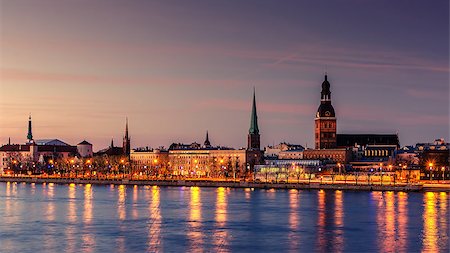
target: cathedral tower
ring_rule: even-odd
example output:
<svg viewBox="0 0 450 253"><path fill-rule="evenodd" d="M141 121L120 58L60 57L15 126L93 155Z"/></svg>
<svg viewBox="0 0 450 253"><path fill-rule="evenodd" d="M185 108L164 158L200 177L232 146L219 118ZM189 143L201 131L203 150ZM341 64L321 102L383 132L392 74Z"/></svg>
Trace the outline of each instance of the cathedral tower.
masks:
<svg viewBox="0 0 450 253"><path fill-rule="evenodd" d="M126 123L125 136L123 138L123 152L128 158L130 155L130 140L128 132L128 118L126 118ZM111 145L113 145L112 143Z"/></svg>
<svg viewBox="0 0 450 253"><path fill-rule="evenodd" d="M334 109L331 103L331 97L330 84L327 79L327 75L325 75L325 79L322 84L321 98L321 102L315 117L315 149L325 149L336 148L337 145L336 140L336 117Z"/></svg>
<svg viewBox="0 0 450 253"><path fill-rule="evenodd" d="M32 125L31 118L31 114L29 115L28 130L27 139L27 143L34 143L32 132Z"/></svg>
<svg viewBox="0 0 450 253"><path fill-rule="evenodd" d="M258 120L257 116L256 103L255 91L254 89L253 98L253 102L252 106L251 119L249 132L248 137L248 150L260 150L260 137L258 125Z"/></svg>

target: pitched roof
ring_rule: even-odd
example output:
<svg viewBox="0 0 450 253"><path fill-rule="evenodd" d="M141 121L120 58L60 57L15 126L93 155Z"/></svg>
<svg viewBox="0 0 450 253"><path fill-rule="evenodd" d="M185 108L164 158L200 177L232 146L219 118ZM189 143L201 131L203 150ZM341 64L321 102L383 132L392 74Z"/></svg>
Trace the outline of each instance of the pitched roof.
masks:
<svg viewBox="0 0 450 253"><path fill-rule="evenodd" d="M83 140L83 141L77 144L78 145L93 145L85 140Z"/></svg>

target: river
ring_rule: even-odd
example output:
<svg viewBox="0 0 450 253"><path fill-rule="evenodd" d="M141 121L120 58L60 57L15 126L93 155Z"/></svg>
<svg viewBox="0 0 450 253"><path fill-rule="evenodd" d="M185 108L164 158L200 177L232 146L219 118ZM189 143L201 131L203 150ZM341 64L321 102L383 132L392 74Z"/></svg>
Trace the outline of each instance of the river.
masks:
<svg viewBox="0 0 450 253"><path fill-rule="evenodd" d="M449 201L450 194L443 192L408 193L402 192L368 192L305 190L273 190L217 188L105 185L74 185L7 183L0 183L0 252L395 252L449 252Z"/></svg>

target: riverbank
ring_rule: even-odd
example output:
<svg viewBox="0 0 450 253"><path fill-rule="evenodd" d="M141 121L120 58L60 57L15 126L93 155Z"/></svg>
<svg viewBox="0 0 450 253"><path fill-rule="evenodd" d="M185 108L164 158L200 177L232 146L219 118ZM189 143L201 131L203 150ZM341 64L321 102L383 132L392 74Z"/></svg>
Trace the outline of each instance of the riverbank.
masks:
<svg viewBox="0 0 450 253"><path fill-rule="evenodd" d="M292 189L305 190L312 189L317 190L321 189L326 190L370 191L402 191L406 192L413 191L445 191L450 192L450 185L438 186L434 185L428 186L430 185L425 186L421 184L407 184L385 185L374 185L350 183L321 183L317 182L305 183L267 183L245 182L215 181L185 180L127 180L129 179L111 180L82 179L40 178L30 177L0 177L0 182L35 183L74 184L119 185L136 185L140 186L149 185L183 187L181 186L216 187L245 188L268 189Z"/></svg>

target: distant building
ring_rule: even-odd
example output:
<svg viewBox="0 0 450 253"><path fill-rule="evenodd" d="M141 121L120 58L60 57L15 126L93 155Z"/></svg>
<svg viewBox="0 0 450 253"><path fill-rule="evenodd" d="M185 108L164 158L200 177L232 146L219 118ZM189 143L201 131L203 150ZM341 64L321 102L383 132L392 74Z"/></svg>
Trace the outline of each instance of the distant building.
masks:
<svg viewBox="0 0 450 253"><path fill-rule="evenodd" d="M150 169L150 171L159 170L167 170L163 173L179 176L201 177L205 176L218 177L224 177L245 176L253 169L254 165L262 163L262 153L260 149L260 136L257 117L255 92L253 98L250 125L248 136L248 145L247 149L241 149L237 150L232 148L216 146L211 145L208 131L203 145L196 142L190 144L176 143L172 143L167 151L148 149L136 149L131 152L131 161L133 166L137 166L141 169Z"/></svg>
<svg viewBox="0 0 450 253"><path fill-rule="evenodd" d="M357 146L378 145L393 145L399 148L400 146L399 139L397 134L337 134L337 147L342 148L353 147Z"/></svg>
<svg viewBox="0 0 450 253"><path fill-rule="evenodd" d="M342 164L348 163L351 159L352 155L352 151L348 149L325 149L321 150L317 149L307 149L303 151L303 159L310 160L320 160L322 161L327 160L331 162L338 163L344 163Z"/></svg>
<svg viewBox="0 0 450 253"><path fill-rule="evenodd" d="M66 160L72 157L77 157L75 156L84 157L79 151L78 146L72 146L58 139L49 139L33 140L31 116L30 115L28 125L27 142L24 144L13 144L9 143L0 147L0 173L5 169L18 170L28 170L34 168L39 164L51 164L57 160ZM92 153L92 145L89 146Z"/></svg>
<svg viewBox="0 0 450 253"><path fill-rule="evenodd" d="M303 152L304 148L302 145L286 143L287 142L282 142L282 143L272 146L268 146L264 148L264 157L268 159L273 159L277 158L284 159L289 159L290 156L292 160L293 159L302 159L302 150Z"/></svg>
<svg viewBox="0 0 450 253"><path fill-rule="evenodd" d="M77 144L77 150L81 157L84 158L93 157L93 145L85 140Z"/></svg>
<svg viewBox="0 0 450 253"><path fill-rule="evenodd" d="M123 145L122 147L114 146L114 140L112 139L109 147L102 149L95 153L94 152L94 156L99 156L110 157L114 156L115 157L121 157L130 159L131 147L131 143L130 138L128 132L128 118L126 119L125 134L123 138Z"/></svg>
<svg viewBox="0 0 450 253"><path fill-rule="evenodd" d="M325 75L325 79L322 85L321 98L321 102L316 114L315 121L315 149L332 149L336 148L336 132L337 128L335 111L331 103L331 97L330 84L327 79L327 75Z"/></svg>

